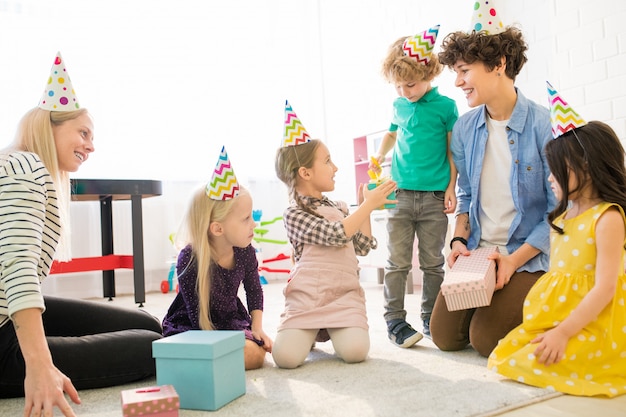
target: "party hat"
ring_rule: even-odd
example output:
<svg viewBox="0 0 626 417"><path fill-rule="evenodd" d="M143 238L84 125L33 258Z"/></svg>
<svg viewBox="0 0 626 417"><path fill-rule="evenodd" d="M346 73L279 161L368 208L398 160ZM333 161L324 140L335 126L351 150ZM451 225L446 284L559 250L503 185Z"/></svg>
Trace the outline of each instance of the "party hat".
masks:
<svg viewBox="0 0 626 417"><path fill-rule="evenodd" d="M586 123L568 104L560 95L549 82L546 81L549 98L550 115L553 137L557 138L567 132L574 129L585 125Z"/></svg>
<svg viewBox="0 0 626 417"><path fill-rule="evenodd" d="M285 115L284 130L283 147L293 146L309 142L311 139L303 125L292 108L288 101L285 102Z"/></svg>
<svg viewBox="0 0 626 417"><path fill-rule="evenodd" d="M494 0L477 0L474 4L474 8L472 18L471 29L477 32L484 31L489 35L497 34L503 32L505 29L499 14L495 9Z"/></svg>
<svg viewBox="0 0 626 417"><path fill-rule="evenodd" d="M403 45L403 48L405 55L413 58L425 65L429 63L436 40L440 25L437 25L429 29L406 39Z"/></svg>
<svg viewBox="0 0 626 417"><path fill-rule="evenodd" d="M206 193L208 197L214 200L229 200L238 196L240 187L227 154L223 146L212 177L206 188Z"/></svg>
<svg viewBox="0 0 626 417"><path fill-rule="evenodd" d="M38 107L45 110L56 111L72 111L81 108L78 101L63 59L59 51L57 52L44 92L39 103Z"/></svg>

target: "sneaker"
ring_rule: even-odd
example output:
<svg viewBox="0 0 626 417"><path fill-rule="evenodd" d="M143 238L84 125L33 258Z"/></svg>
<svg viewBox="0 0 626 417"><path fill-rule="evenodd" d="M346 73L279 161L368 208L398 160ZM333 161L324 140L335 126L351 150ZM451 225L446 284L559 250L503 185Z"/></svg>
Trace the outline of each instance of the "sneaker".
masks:
<svg viewBox="0 0 626 417"><path fill-rule="evenodd" d="M423 335L414 329L403 319L395 319L387 322L388 332L388 336L391 342L396 345L403 348L409 348L422 339Z"/></svg>
<svg viewBox="0 0 626 417"><path fill-rule="evenodd" d="M423 320L423 335L430 339L431 338L431 334L428 320Z"/></svg>

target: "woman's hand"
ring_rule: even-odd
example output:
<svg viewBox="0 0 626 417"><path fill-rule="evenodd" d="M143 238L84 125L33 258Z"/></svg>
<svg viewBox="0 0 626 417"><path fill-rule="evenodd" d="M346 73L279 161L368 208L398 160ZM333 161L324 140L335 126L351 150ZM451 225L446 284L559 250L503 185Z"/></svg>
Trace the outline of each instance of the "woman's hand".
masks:
<svg viewBox="0 0 626 417"><path fill-rule="evenodd" d="M469 256L470 252L467 248L463 243L459 241L455 241L452 245L451 250L447 258L447 262L450 269L454 264L459 256Z"/></svg>
<svg viewBox="0 0 626 417"><path fill-rule="evenodd" d="M74 403L80 404L80 399L76 390L68 377L55 367L46 339L43 326L41 310L37 308L20 310L13 314L13 323L25 364L25 378L24 382L25 400L24 417L37 416L52 416L54 412L54 407L58 407L64 416L69 417L76 416L64 395L66 392Z"/></svg>
<svg viewBox="0 0 626 417"><path fill-rule="evenodd" d="M65 392L76 405L81 403L78 393L68 377L61 372L54 365L50 364L46 366L42 365L31 366L27 366L26 371L26 377L24 382L25 396L25 400L24 417L37 416L50 416L54 415L54 407L58 407L65 417L75 417L76 415L64 395Z"/></svg>
<svg viewBox="0 0 626 417"><path fill-rule="evenodd" d="M489 255L488 259L496 261L496 280L495 289L496 291L501 289L508 284L512 276L516 272L517 268L512 259L510 255L503 255L498 252L496 252Z"/></svg>

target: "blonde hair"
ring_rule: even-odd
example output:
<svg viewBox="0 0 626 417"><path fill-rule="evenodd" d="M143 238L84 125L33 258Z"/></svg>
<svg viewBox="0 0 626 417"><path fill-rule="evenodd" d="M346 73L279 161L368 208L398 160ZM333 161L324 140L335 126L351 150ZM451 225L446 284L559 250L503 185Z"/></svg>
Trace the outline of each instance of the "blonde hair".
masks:
<svg viewBox="0 0 626 417"><path fill-rule="evenodd" d="M212 244L209 229L211 223L224 221L235 203L242 195L250 195L247 189L240 187L239 195L232 199L223 201L210 199L206 193L206 184L202 184L193 194L180 230L176 237L177 247L180 249L190 244L192 250L190 266L195 258L197 265L197 278L196 287L198 298L198 312L200 328L204 330L215 330L210 316L211 286L215 263L212 258ZM183 271L178 271L179 276Z"/></svg>
<svg viewBox="0 0 626 417"><path fill-rule="evenodd" d="M387 55L383 62L381 72L386 81L395 84L401 82L424 81L431 81L442 72L443 67L440 63L436 54L432 53L428 64L424 64L409 56L405 55L403 48L404 43L407 37L402 37L398 39L389 47Z"/></svg>
<svg viewBox="0 0 626 417"><path fill-rule="evenodd" d="M15 139L9 150L25 151L37 154L50 174L56 190L61 228L59 241L55 256L58 260L69 260L71 256L71 231L69 213L70 213L71 189L69 173L59 168L57 151L52 127L61 125L67 121L75 119L89 112L85 107L74 111L62 112L45 110L35 107L25 114L19 122Z"/></svg>
<svg viewBox="0 0 626 417"><path fill-rule="evenodd" d="M310 141L299 145L282 147L277 149L275 161L275 169L277 177L287 186L290 198L303 210L316 216L321 217L320 215L306 206L300 198L296 190L299 167L312 168L315 158L315 154L322 141L318 139L314 139Z"/></svg>

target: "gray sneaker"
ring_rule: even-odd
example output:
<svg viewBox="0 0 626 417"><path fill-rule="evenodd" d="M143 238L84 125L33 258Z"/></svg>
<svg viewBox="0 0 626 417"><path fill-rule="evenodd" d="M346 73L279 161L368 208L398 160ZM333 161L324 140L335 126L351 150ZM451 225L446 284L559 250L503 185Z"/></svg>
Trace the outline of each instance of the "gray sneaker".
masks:
<svg viewBox="0 0 626 417"><path fill-rule="evenodd" d="M428 338L431 339L430 324L430 320L423 320L423 335Z"/></svg>
<svg viewBox="0 0 626 417"><path fill-rule="evenodd" d="M391 342L396 345L403 348L409 348L422 339L423 335L414 329L403 319L395 319L387 322L388 336Z"/></svg>

